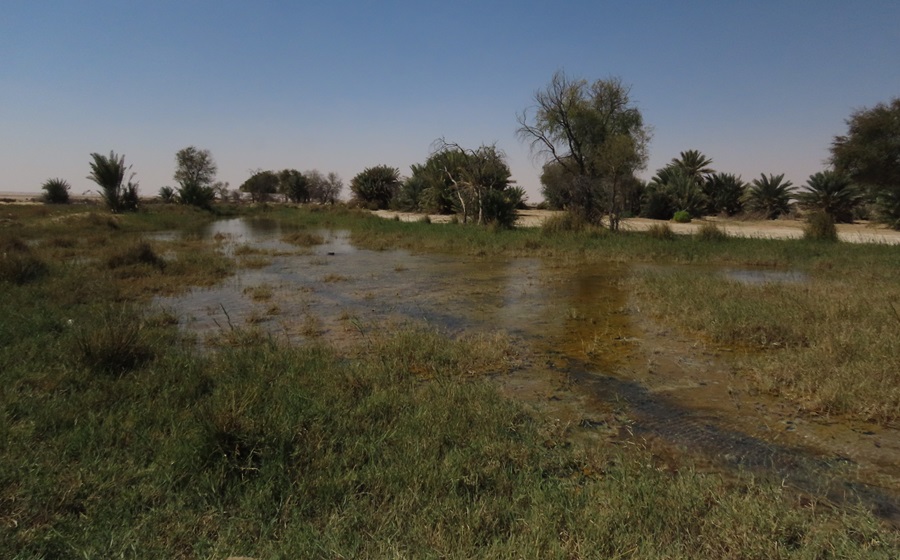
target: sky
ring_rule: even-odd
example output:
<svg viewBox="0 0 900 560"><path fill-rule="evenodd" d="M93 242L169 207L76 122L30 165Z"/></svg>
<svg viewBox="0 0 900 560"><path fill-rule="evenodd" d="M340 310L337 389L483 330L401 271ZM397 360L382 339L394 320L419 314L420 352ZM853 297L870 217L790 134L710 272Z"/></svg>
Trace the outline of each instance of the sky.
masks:
<svg viewBox="0 0 900 560"><path fill-rule="evenodd" d="M740 175L746 180L781 172L797 186L825 166L832 137L846 132L846 120L852 112L900 96L900 4L897 0L671 1L487 1L427 2L124 0L4 0L0 12L0 191L39 193L42 182L57 177L70 181L73 195L97 188L87 179L91 152L124 154L145 197L174 182L175 152L190 145L209 150L219 166L218 178L236 188L256 169L335 170L346 182L367 167L389 164L408 176L411 164L424 162L439 137L469 148L494 143L506 153L515 181L538 203L541 164L516 137L517 116L533 105L534 92L547 86L555 70L590 81L617 77L631 86L631 98L653 130L645 179L684 150L697 149L713 159L713 169Z"/></svg>

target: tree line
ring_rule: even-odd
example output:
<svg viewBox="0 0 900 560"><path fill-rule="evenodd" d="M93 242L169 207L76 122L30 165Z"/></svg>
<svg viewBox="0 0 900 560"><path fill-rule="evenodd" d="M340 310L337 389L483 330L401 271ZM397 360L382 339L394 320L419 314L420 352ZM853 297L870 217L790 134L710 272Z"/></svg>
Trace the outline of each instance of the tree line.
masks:
<svg viewBox="0 0 900 560"><path fill-rule="evenodd" d="M900 98L853 112L846 122L848 133L833 137L829 167L810 176L800 191L781 174L762 174L748 183L734 174L713 170L713 160L698 150L685 150L645 182L636 175L646 168L651 131L631 99L630 88L617 78L595 80L573 79L561 71L554 74L547 86L534 94L534 105L517 115L519 137L542 164L541 191L548 208L565 210L587 223L603 224L615 231L623 217L640 216L657 219L687 219L709 215L733 215L744 212L771 220L789 212L795 203L805 210L819 212L834 222L847 222L860 218L874 218L900 230ZM460 215L463 222L513 226L516 210L525 204L525 190L515 185L504 153L494 144L470 148L442 138L435 141L427 161L411 165L410 176L403 178L397 168L380 164L363 170L350 181L353 203L363 207ZM254 170L237 191L229 191L228 184L214 180L218 168L210 152L191 146L177 151L174 179L178 186L160 188L160 199L208 208L216 198L239 198L245 192L254 202L266 201L276 194L293 203L335 203L344 187L338 174L292 170ZM100 195L113 212L135 210L139 202L138 185L123 156L110 152L109 156L92 152L89 178L100 187ZM68 202L69 185L64 179L50 179L42 185L47 203Z"/></svg>
<svg viewBox="0 0 900 560"><path fill-rule="evenodd" d="M789 212L795 203L805 210L822 213L836 223L871 217L900 230L900 99L854 112L847 121L848 134L835 137L831 145L830 168L811 175L801 191L781 174L762 174L748 183L733 174L714 171L712 159L697 150L687 150L657 171L650 181L642 182L635 174L645 168L650 132L630 98L630 89L617 78L589 82L557 72L546 88L535 93L533 107L518 115L518 133L543 163L541 179L542 193L549 208L567 210L591 223L605 222L612 229L617 229L621 216L641 216L657 219L700 217L706 215L733 215L744 212L771 220Z"/></svg>

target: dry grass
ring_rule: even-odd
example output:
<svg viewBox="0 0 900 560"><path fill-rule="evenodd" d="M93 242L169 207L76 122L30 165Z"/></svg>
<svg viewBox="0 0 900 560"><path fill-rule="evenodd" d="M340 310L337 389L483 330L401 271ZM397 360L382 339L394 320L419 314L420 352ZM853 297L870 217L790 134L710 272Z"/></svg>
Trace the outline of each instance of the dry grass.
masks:
<svg viewBox="0 0 900 560"><path fill-rule="evenodd" d="M764 350L747 354L745 372L760 389L788 398L809 412L820 414L847 414L856 418L884 423L900 421L900 321L894 307L900 303L900 284L887 270L884 276L861 270L848 270L838 274L816 274L806 283L745 285L708 270L683 269L677 272L643 272L636 276L635 293L641 311L725 345Z"/></svg>

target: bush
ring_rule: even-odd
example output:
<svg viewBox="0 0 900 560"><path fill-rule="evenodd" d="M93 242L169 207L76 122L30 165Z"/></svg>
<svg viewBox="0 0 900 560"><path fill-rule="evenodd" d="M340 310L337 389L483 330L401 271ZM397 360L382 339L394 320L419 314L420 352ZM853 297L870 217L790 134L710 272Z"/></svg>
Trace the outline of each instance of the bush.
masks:
<svg viewBox="0 0 900 560"><path fill-rule="evenodd" d="M68 182L62 179L54 178L46 181L41 188L45 191L44 202L50 204L67 204L70 202L70 198L69 194L70 186Z"/></svg>
<svg viewBox="0 0 900 560"><path fill-rule="evenodd" d="M663 223L661 224L654 224L646 231L651 238L663 240L675 240L675 234L668 224Z"/></svg>
<svg viewBox="0 0 900 560"><path fill-rule="evenodd" d="M686 211L682 210L674 213L672 220L678 223L690 223L692 219L690 213Z"/></svg>
<svg viewBox="0 0 900 560"><path fill-rule="evenodd" d="M818 211L810 214L803 229L804 233L804 239L818 241L829 241L834 242L838 241L837 231L834 218L825 211Z"/></svg>
<svg viewBox="0 0 900 560"><path fill-rule="evenodd" d="M201 184L197 182L189 181L181 185L178 190L177 197L179 203L194 206L205 209L211 209L213 201L215 200L215 190L210 186Z"/></svg>

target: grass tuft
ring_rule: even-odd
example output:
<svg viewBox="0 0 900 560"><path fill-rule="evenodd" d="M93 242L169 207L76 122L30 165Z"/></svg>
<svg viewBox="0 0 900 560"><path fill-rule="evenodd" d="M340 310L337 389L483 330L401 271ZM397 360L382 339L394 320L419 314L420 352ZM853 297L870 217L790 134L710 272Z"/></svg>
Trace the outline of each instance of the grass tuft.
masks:
<svg viewBox="0 0 900 560"><path fill-rule="evenodd" d="M294 232L288 233L282 236L283 241L290 244L303 247L310 247L324 243L324 238L320 235L301 231L299 232Z"/></svg>
<svg viewBox="0 0 900 560"><path fill-rule="evenodd" d="M670 241L675 239L675 234L671 227L665 223L660 224L652 224L647 230L647 235L653 239Z"/></svg>
<svg viewBox="0 0 900 560"><path fill-rule="evenodd" d="M78 330L75 339L75 350L81 364L95 372L116 375L120 375L134 370L153 359L154 351L146 333L144 321L138 312L128 306L110 306L85 319L85 324L72 325Z"/></svg>
<svg viewBox="0 0 900 560"><path fill-rule="evenodd" d="M46 263L19 237L12 236L0 238L0 282L7 282L20 285L30 283L44 276L48 270Z"/></svg>
<svg viewBox="0 0 900 560"><path fill-rule="evenodd" d="M109 268L114 269L124 267L139 265L144 265L161 270L165 269L166 265L166 261L154 251L150 244L145 241L139 241L139 242L123 250L116 252L107 258L106 264Z"/></svg>
<svg viewBox="0 0 900 560"><path fill-rule="evenodd" d="M715 224L710 222L704 222L698 228L695 235L698 240L709 242L719 242L726 241L729 239L727 234Z"/></svg>

